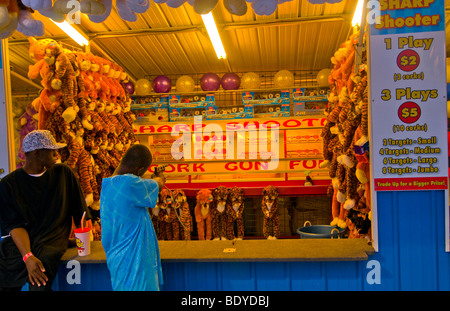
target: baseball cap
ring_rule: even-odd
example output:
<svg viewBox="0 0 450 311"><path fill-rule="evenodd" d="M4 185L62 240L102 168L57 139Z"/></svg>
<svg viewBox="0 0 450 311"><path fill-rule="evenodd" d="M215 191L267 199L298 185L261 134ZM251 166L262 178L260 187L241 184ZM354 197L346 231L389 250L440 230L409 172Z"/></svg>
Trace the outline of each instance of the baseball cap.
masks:
<svg viewBox="0 0 450 311"><path fill-rule="evenodd" d="M26 135L23 140L22 144L22 148L25 153L33 151L39 149L58 149L68 146L64 143L57 143L55 139L52 135L50 131L46 130L34 130Z"/></svg>

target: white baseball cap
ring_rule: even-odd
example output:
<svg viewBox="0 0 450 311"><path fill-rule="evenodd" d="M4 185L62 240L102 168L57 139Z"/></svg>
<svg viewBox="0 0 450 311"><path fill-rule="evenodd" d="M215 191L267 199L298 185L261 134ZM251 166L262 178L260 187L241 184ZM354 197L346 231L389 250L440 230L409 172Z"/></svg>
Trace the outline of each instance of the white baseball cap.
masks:
<svg viewBox="0 0 450 311"><path fill-rule="evenodd" d="M22 148L25 153L33 151L39 149L58 149L63 148L68 145L64 143L57 143L55 139L52 135L50 131L46 130L34 130L26 135L22 143Z"/></svg>

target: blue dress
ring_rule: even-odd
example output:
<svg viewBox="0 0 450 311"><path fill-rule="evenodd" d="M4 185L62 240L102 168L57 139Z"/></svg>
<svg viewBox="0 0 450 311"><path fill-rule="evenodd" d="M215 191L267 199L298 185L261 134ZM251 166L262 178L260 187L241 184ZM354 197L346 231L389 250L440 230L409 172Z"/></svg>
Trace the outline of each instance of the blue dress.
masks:
<svg viewBox="0 0 450 311"><path fill-rule="evenodd" d="M107 265L111 275L112 289L118 291L157 291L163 282L158 243L149 213L147 208L154 208L157 201L158 185L153 179L144 179L131 174L125 174L103 179L100 203L100 216L102 228L101 241L106 254Z"/></svg>

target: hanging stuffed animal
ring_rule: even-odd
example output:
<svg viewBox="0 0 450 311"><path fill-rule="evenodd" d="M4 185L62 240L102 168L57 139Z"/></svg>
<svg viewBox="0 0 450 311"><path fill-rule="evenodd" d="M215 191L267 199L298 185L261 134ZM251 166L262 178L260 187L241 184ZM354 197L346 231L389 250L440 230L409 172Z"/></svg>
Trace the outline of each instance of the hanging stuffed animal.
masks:
<svg viewBox="0 0 450 311"><path fill-rule="evenodd" d="M67 130L63 135L65 141L69 150L69 158L64 161L70 166L78 176L83 193L85 197L87 206L91 206L94 201L94 196L99 196L99 193L93 193L98 189L94 175L94 170L90 154L83 148L75 138L75 134L71 130Z"/></svg>
<svg viewBox="0 0 450 311"><path fill-rule="evenodd" d="M198 192L196 197L197 201L194 212L197 224L198 236L199 240L211 240L212 236L212 232L211 223L212 219L210 209L210 207L213 202L213 197L211 191L208 189L202 189Z"/></svg>
<svg viewBox="0 0 450 311"><path fill-rule="evenodd" d="M37 129L39 114L35 109L32 104L27 105L24 113L20 116L18 122L19 128L19 148L18 157L20 160L16 165L17 168L22 167L25 162L25 155L22 148L22 142L25 136L33 130Z"/></svg>
<svg viewBox="0 0 450 311"><path fill-rule="evenodd" d="M29 65L28 76L31 79L35 79L41 76L41 83L44 88L41 92L39 96L33 103L34 107L39 113L38 129L45 129L46 123L48 118L56 109L61 103L60 101L62 94L60 89L55 89L51 86L57 84L51 82L53 73L51 72L49 64L45 60L45 55L46 47L55 40L49 39L36 40L33 36L28 38L30 44L29 53L31 58L37 62L33 65Z"/></svg>
<svg viewBox="0 0 450 311"><path fill-rule="evenodd" d="M18 24L19 16L19 8L16 0L0 0L0 38L3 39L9 37L16 29Z"/></svg>
<svg viewBox="0 0 450 311"><path fill-rule="evenodd" d="M189 206L187 202L186 196L183 190L177 189L173 191L175 203L175 212L178 213L181 224L181 240L191 240L191 233L193 229L192 222L192 216L190 212Z"/></svg>
<svg viewBox="0 0 450 311"><path fill-rule="evenodd" d="M278 190L273 186L271 185L264 188L262 194L262 203L261 208L263 213L264 221L263 234L265 239L276 239L279 237L280 233L279 213L278 206Z"/></svg>
<svg viewBox="0 0 450 311"><path fill-rule="evenodd" d="M226 240L227 233L229 229L230 223L228 211L229 207L227 203L228 203L228 198L229 190L224 186L220 186L213 190L213 194L214 200L211 208L212 228L213 240Z"/></svg>
<svg viewBox="0 0 450 311"><path fill-rule="evenodd" d="M174 210L175 203L173 200L171 191L164 187L160 192L159 200L159 206L161 209L158 216L160 221L165 223L165 232L162 232L162 240L180 240L180 224L175 213L175 208Z"/></svg>
<svg viewBox="0 0 450 311"><path fill-rule="evenodd" d="M79 109L76 99L77 99L77 89L75 69L73 67L73 63L60 45L55 42L50 42L46 48L46 53L44 60L48 63L53 74L52 80L60 81L60 87L62 94L63 103L65 111L62 113L66 123L70 123L75 119ZM53 87L54 89L58 89L57 87Z"/></svg>
<svg viewBox="0 0 450 311"><path fill-rule="evenodd" d="M149 212L152 222L155 232L156 236L158 240L163 240L162 236L162 232L165 232L164 223L163 221L160 221L159 214L161 210L160 201L160 193L158 193L157 201L155 207L150 209L149 208Z"/></svg>
<svg viewBox="0 0 450 311"><path fill-rule="evenodd" d="M243 218L244 206L244 193L242 189L234 185L229 191L228 199L230 207L228 211L230 220L230 223L228 233L228 239L233 239L242 240L244 237L244 222Z"/></svg>

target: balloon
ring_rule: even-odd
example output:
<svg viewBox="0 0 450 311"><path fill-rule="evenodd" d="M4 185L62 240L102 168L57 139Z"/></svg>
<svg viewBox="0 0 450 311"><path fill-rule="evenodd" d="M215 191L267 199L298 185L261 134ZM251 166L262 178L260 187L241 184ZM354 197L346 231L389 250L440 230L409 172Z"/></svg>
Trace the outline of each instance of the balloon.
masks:
<svg viewBox="0 0 450 311"><path fill-rule="evenodd" d="M260 87L260 79L259 75L253 72L249 72L245 74L244 74L241 79L241 85L243 89L259 89Z"/></svg>
<svg viewBox="0 0 450 311"><path fill-rule="evenodd" d="M331 73L331 69L326 68L321 70L320 70L316 77L317 83L318 83L320 87L329 87L328 78Z"/></svg>
<svg viewBox="0 0 450 311"><path fill-rule="evenodd" d="M152 87L150 81L146 79L140 79L136 82L135 87L135 95L148 95L151 93L152 89Z"/></svg>
<svg viewBox="0 0 450 311"><path fill-rule="evenodd" d="M195 0L194 3L193 7L195 12L198 14L207 14L214 9L218 2L218 0Z"/></svg>
<svg viewBox="0 0 450 311"><path fill-rule="evenodd" d="M200 85L203 91L216 91L219 89L220 85L220 79L216 74L212 73L207 73L202 76L200 81Z"/></svg>
<svg viewBox="0 0 450 311"><path fill-rule="evenodd" d="M278 2L277 0L257 0L253 2L252 3L252 7L256 15L264 15L268 16L273 14L277 8Z"/></svg>
<svg viewBox="0 0 450 311"><path fill-rule="evenodd" d="M222 88L225 90L236 90L239 88L240 84L240 79L238 75L234 73L227 73L222 77L221 82Z"/></svg>
<svg viewBox="0 0 450 311"><path fill-rule="evenodd" d="M171 89L171 80L167 77L163 75L160 75L153 79L153 88L156 93L168 93Z"/></svg>
<svg viewBox="0 0 450 311"><path fill-rule="evenodd" d="M226 9L229 13L234 15L241 16L245 15L247 12L247 2L244 0L223 0L223 4Z"/></svg>
<svg viewBox="0 0 450 311"><path fill-rule="evenodd" d="M292 87L294 84L294 76L290 71L286 70L281 70L277 72L274 77L274 84L275 88L283 88Z"/></svg>
<svg viewBox="0 0 450 311"><path fill-rule="evenodd" d="M182 75L184 76L179 77L176 82L176 91L179 92L193 92L195 88L195 83L193 78L189 76L185 75Z"/></svg>
<svg viewBox="0 0 450 311"><path fill-rule="evenodd" d="M128 82L124 84L126 90L130 95L134 93L135 89L135 87L133 83L134 82L129 81Z"/></svg>
<svg viewBox="0 0 450 311"><path fill-rule="evenodd" d="M171 7L172 8L177 8L184 4L187 1L185 0L167 0L166 2L167 6Z"/></svg>

